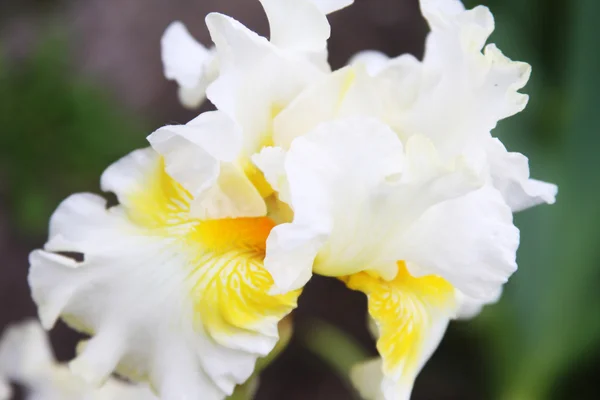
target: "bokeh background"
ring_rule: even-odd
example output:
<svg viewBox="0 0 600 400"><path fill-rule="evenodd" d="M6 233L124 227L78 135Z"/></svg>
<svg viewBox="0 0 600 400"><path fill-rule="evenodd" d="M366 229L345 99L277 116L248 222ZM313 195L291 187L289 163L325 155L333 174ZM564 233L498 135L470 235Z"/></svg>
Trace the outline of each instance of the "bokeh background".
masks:
<svg viewBox="0 0 600 400"><path fill-rule="evenodd" d="M498 29L491 38L509 57L532 63L534 74L525 91L532 96L527 111L499 125L495 132L511 149L529 155L533 176L560 184L559 202L553 206L543 206L515 216L523 236L518 256L520 268L507 285L501 303L487 308L475 321L453 323L440 348L417 380L413 399L496 399L501 400L600 399L600 193L600 0L480 0L494 12ZM134 148L144 146L145 135L163 124L188 122L196 113L184 110L177 101L175 84L163 79L159 43L162 32L171 20L181 19L201 42L210 43L202 17L211 10L232 15L260 33L268 34L267 21L257 0L4 0L0 2L0 327L36 313L26 283L28 251L44 243L48 218L61 199L76 191L98 191L99 176L105 167ZM257 399L355 399L344 374L352 363L374 353L374 346L365 327L366 302L362 294L350 292L335 280L315 279L307 287L295 316L296 331L286 352L264 372ZM333 32L330 42L330 61L337 69L357 50L374 48L392 55L409 52L421 57L427 27L418 10L417 0L357 0L354 6L330 16ZM72 358L77 335L60 324L51 335L59 359Z"/></svg>

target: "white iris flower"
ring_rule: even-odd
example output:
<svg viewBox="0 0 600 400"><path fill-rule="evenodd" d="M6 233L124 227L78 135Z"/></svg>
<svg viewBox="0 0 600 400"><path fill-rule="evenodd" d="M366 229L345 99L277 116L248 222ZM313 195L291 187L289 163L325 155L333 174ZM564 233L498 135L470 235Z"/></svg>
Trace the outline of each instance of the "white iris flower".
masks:
<svg viewBox="0 0 600 400"><path fill-rule="evenodd" d="M274 280L263 267L266 239L275 223L267 217L207 219L197 218L192 213L193 196L165 172L163 159L152 148L135 151L109 167L101 177L102 189L116 194L120 204L110 208L101 196L86 193L72 195L59 206L50 222L50 237L43 250L31 252L29 281L43 326L50 330L59 316L72 327L92 336L75 360L70 363L71 370L93 384L102 384L113 371L136 381L148 380L163 399L221 399L232 393L236 384L244 383L252 374L256 360L270 352L278 341L278 322L296 306L297 292L274 296L268 294ZM217 197L212 208L219 208Z"/></svg>
<svg viewBox="0 0 600 400"><path fill-rule="evenodd" d="M33 400L157 400L148 387L130 384L112 378L101 388L92 387L78 377L72 374L67 366L57 363L54 359L49 341L44 330L38 322L32 320L9 326L0 338L0 378L5 378L22 386L26 393L26 399ZM4 391L0 391L0 399L5 400L10 398L10 389L7 384Z"/></svg>
<svg viewBox="0 0 600 400"><path fill-rule="evenodd" d="M510 153L491 133L499 121L523 110L528 97L518 92L529 79L530 66L507 59L494 45L483 46L493 29L493 17L485 6L466 11L458 0L421 0L421 9L431 28L423 61L404 55L393 59L372 51L358 54L348 66L332 73L327 63L328 13L349 5L351 0L261 0L271 27L270 41L231 18L214 12L205 19L216 48L209 50L197 43L179 22L169 26L162 40L166 77L177 80L184 104L197 106L205 96L217 107L184 125L165 126L148 137L151 148L135 151L109 167L102 176L101 189L117 194L119 205L111 207L98 195L78 194L63 201L51 219L49 242L31 254L30 286L44 327L51 328L58 318L92 337L70 367L89 382L101 384L115 371L131 379L149 381L163 399L223 399L252 375L257 358L267 355L278 341L278 322L296 307L297 296L314 273L341 279L350 289L366 293L380 357L354 369L353 378L365 398L381 400L408 399L416 376L437 347L450 320L475 316L482 306L497 300L507 279L515 271L519 233L512 220L512 213L538 204L555 202L556 186L529 178L528 160L520 153Z"/></svg>

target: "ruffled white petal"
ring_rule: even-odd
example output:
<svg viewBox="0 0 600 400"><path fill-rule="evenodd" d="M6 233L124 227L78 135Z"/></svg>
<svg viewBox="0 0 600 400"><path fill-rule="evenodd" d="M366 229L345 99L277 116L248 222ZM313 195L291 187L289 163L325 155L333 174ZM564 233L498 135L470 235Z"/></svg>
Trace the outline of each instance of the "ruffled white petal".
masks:
<svg viewBox="0 0 600 400"><path fill-rule="evenodd" d="M341 118L356 117L369 117L378 119L392 127L402 114L402 110L410 107L417 92L418 82L415 71L420 69L420 62L410 54L391 60L375 77L370 74L369 65L359 62L336 71L317 81L303 91L284 109L275 117L273 125L273 144L287 149L295 138L305 135L322 123ZM405 140L410 135L405 135L401 128L395 131L401 139ZM396 90L400 85L403 90Z"/></svg>
<svg viewBox="0 0 600 400"><path fill-rule="evenodd" d="M264 8L268 18L270 27L270 42L274 45L281 49L292 51L311 53L326 52L327 40L330 35L330 27L325 15L313 1L309 0L289 0L285 1L275 0L260 0Z"/></svg>
<svg viewBox="0 0 600 400"><path fill-rule="evenodd" d="M23 386L26 392L27 399L60 400L120 400L124 399L139 400L157 400L149 388L143 385L133 385L110 378L101 388L92 387L70 372L66 366L56 363L52 354L49 341L39 323L32 320L10 326L4 333L0 343L0 377L5 377ZM0 397L8 400L8 393Z"/></svg>
<svg viewBox="0 0 600 400"><path fill-rule="evenodd" d="M289 185L291 206L294 211L294 223L279 225L272 231L267 243L265 266L271 273L278 287L285 289L301 286L310 275L311 268L318 273L331 276L343 276L368 269L391 280L397 272L396 262L403 259L396 242L402 237L402 232L410 226L432 205L463 194L477 187L480 183L464 166L446 167L436 159L435 149L426 140L416 138L409 143L405 154L402 144L393 131L377 120L366 118L353 118L323 124L307 135L294 140L285 160L286 177ZM380 250L389 243L389 252L385 254Z"/></svg>
<svg viewBox="0 0 600 400"><path fill-rule="evenodd" d="M226 163L221 164L219 177L212 188L201 199L193 201L191 205L191 215L202 219L219 218L229 218L265 216L267 213L266 203L259 191L241 168L234 164Z"/></svg>
<svg viewBox="0 0 600 400"><path fill-rule="evenodd" d="M207 18L207 24L219 55L220 63L220 76L208 89L208 97L213 103L241 126L244 137L244 149L248 158L271 140L273 118L296 96L309 84L324 74L318 67L303 55L280 49L262 37L251 31L235 20L220 14L210 14Z"/></svg>
<svg viewBox="0 0 600 400"><path fill-rule="evenodd" d="M499 301L502 294L502 287L497 292L497 293L489 297L487 300L483 301L468 296L458 290L456 292L458 308L457 313L455 318L461 320L466 320L471 319L475 317L480 314L484 307L487 305L493 304Z"/></svg>
<svg viewBox="0 0 600 400"><path fill-rule="evenodd" d="M195 87L200 80L205 66L212 57L209 50L195 40L191 35L183 23L177 21L170 24L165 31L161 40L162 50L162 55L165 72L165 76L169 79L175 80L179 85L189 88Z"/></svg>
<svg viewBox="0 0 600 400"><path fill-rule="evenodd" d="M373 50L364 50L356 54L349 60L348 64L356 66L363 66L367 71L370 75L375 76L384 70L388 65L390 61L390 57L383 53L379 51Z"/></svg>
<svg viewBox="0 0 600 400"><path fill-rule="evenodd" d="M486 7L477 7L472 10L466 10L459 0L421 0L421 9L431 28L426 44L426 49L423 63L405 55L387 60L385 55L372 51L361 52L351 60L353 65L363 67L376 78L371 85L377 85L380 97L384 100L383 119L393 127L403 139L416 135L424 135L432 140L443 158L447 159L460 155L471 156L471 152L481 148L498 121L521 111L527 103L527 96L518 92L528 81L531 70L528 64L510 61L492 43L484 48L485 43L494 28L493 16Z"/></svg>
<svg viewBox="0 0 600 400"><path fill-rule="evenodd" d="M478 139L485 137L498 121L522 110L527 102L527 96L517 93L528 81L531 69L528 64L510 61L493 45L488 45L482 55L483 45L495 27L493 17L485 6L465 11L459 1L451 0L421 0L421 8L432 29L427 42L421 77L422 86L413 106L400 122L404 131L427 135L434 140L437 147L451 154L464 153L468 146L476 144Z"/></svg>
<svg viewBox="0 0 600 400"><path fill-rule="evenodd" d="M251 375L257 358L268 354L278 340L277 322L295 307L297 292L277 297L267 296L272 280L262 266L265 242L273 223L266 218L248 218L201 221L190 215L190 194L164 172L162 160L151 148L133 153L109 168L103 177L103 186L116 192L122 205L107 209L105 202L101 197L90 194L74 195L63 202L52 217L49 240L44 249L31 252L29 282L44 325L49 329L60 315L72 327L92 335L70 367L76 374L95 384L103 382L115 370L132 379L150 381L163 398L176 400L189 398L222 399Z"/></svg>
<svg viewBox="0 0 600 400"><path fill-rule="evenodd" d="M124 157L112 164L103 172L100 183L102 191L114 193L117 197L119 203L127 207L131 206L130 202L130 198L127 194L133 192L139 192L143 191L147 182L148 171L156 167L158 156L156 152L151 149L140 149L132 152L126 157ZM51 220L50 229L54 226ZM51 229L50 237L54 236ZM65 228L69 227L67 221ZM55 219L58 217L54 216L51 218Z"/></svg>
<svg viewBox="0 0 600 400"><path fill-rule="evenodd" d="M319 8L322 13L327 14L340 10L353 4L354 0L309 0Z"/></svg>
<svg viewBox="0 0 600 400"><path fill-rule="evenodd" d="M174 125L162 127L147 137L152 146L165 160L165 166L167 173L179 182L194 198L199 197L214 184L218 176L220 162L232 162L240 152L242 143L241 133L235 123L222 113L217 111L203 113L185 125Z"/></svg>
<svg viewBox="0 0 600 400"><path fill-rule="evenodd" d="M318 81L299 94L292 102L275 117L273 125L273 143L287 150L294 139L304 135L313 130L320 124L342 116L344 101L347 97L348 91L352 86L356 78L356 72L350 68L343 68Z"/></svg>
<svg viewBox="0 0 600 400"><path fill-rule="evenodd" d="M486 144L487 155L494 185L502 194L505 200L514 212L518 212L543 203L554 204L559 189L556 185L529 178L529 170L528 159L523 155L519 153L509 153L501 142L496 139L490 139Z"/></svg>
<svg viewBox="0 0 600 400"><path fill-rule="evenodd" d="M299 56L311 61L315 65L327 73L330 69L327 59L327 41L330 35L330 27L325 15L345 7L351 4L354 0L291 0L287 1L271 0L260 0L267 15L270 27L270 42L279 49L291 55Z"/></svg>
<svg viewBox="0 0 600 400"><path fill-rule="evenodd" d="M162 58L165 78L178 82L180 99L185 106L191 108L198 107L204 101L206 88L217 77L217 62L214 49L208 49L194 39L182 22L177 21L170 24L165 31L161 40Z"/></svg>
<svg viewBox="0 0 600 400"><path fill-rule="evenodd" d="M370 51L359 53L351 61L355 66L365 68L373 78L369 85L376 87L383 104L380 117L392 126L404 140L413 135L424 135L431 139L443 158L448 159L461 155L483 175L487 175L515 212L538 204L555 202L557 186L529 178L527 159L518 153L507 153L502 144L489 136L498 121L518 113L526 106L528 97L518 92L528 81L531 71L526 63L510 61L494 44L484 45L494 29L494 18L485 6L466 11L461 2L456 0L421 0L421 9L431 28L423 62L417 62L405 56L389 59L381 53Z"/></svg>
<svg viewBox="0 0 600 400"><path fill-rule="evenodd" d="M287 180L285 173L285 160L286 154L282 147L266 147L261 150L261 152L252 156L252 160L259 170L264 174L265 178L270 185L277 193L280 200L289 203L291 202Z"/></svg>
<svg viewBox="0 0 600 400"><path fill-rule="evenodd" d="M468 296L484 301L490 301L496 298L499 290L516 269L516 252L519 242L519 232L512 222L512 213L497 190L490 185L461 197L432 206L407 232L403 244L408 268L412 275L419 276L434 274L443 277Z"/></svg>
<svg viewBox="0 0 600 400"><path fill-rule="evenodd" d="M253 79L263 74L263 81L247 87L264 90L267 85L263 85L265 77L273 77L274 72L286 73L293 70L295 75L303 69L312 74L319 70L329 72L326 44L330 34L330 28L325 15L353 3L351 0L293 0L287 1L261 0L269 21L271 34L270 42L250 31L231 18L223 25L214 14L206 19L217 49L207 49L196 41L181 22L174 22L167 29L162 39L162 55L165 72L165 77L178 81L180 101L189 108L197 107L204 99L207 87L220 75L227 72L227 78L211 90L209 96L219 109L232 112L230 108L222 107L223 102L230 102L232 94L219 94L232 90L232 62L237 65L236 71L253 74ZM297 85L298 76L290 81L281 81L272 86L282 88ZM254 63L266 55L270 54L262 63L262 69L248 68L247 62ZM284 63L287 68L276 68ZM240 62L247 68L240 68ZM300 75L307 74L303 70ZM249 79L242 76L241 80Z"/></svg>
<svg viewBox="0 0 600 400"><path fill-rule="evenodd" d="M75 266L69 258L42 251L32 252L30 281L34 297L40 308L40 316L49 321L46 311L51 306L54 319L60 314L73 315L84 321L70 322L73 326L96 334L85 350L71 365L72 370L90 382L101 383L122 359L125 364L121 372L135 378L149 377L165 398L184 398L189 395L204 396L208 399L219 399L232 389L236 378L242 382L252 371L254 360L241 353L226 350L220 351L219 346L199 337L193 326L193 305L185 302L186 292L177 281L184 281L185 270L164 271L161 277L159 266L175 266L186 261L173 255L169 255L160 240L143 239L120 235L108 226L80 244L71 239L70 247L51 248L47 250L85 251L86 262ZM217 371L214 378L222 388L215 387L202 368L213 368L208 359L213 357L242 369L242 376L233 377L229 371L222 378ZM107 258L108 265L103 265L102 258L105 252L112 252L118 259ZM118 278L131 287L125 293L120 290ZM101 243L106 247L94 253L92 241ZM67 201L62 207L76 208L75 200ZM95 210L98 217L108 220L109 216L101 216L103 208ZM93 282L96 289L86 289L86 282ZM82 221L89 230L87 221ZM199 362L200 355L205 359Z"/></svg>
<svg viewBox="0 0 600 400"><path fill-rule="evenodd" d="M185 125L174 125L161 128L150 135L148 139L153 148L164 158L166 171L190 193L193 199L191 206L192 216L205 219L264 216L266 212L266 206L260 194L240 169L234 163L241 153L243 141L239 126L223 113L216 111L203 113Z"/></svg>
<svg viewBox="0 0 600 400"><path fill-rule="evenodd" d="M405 260L412 276L439 275L469 296L485 302L495 297L499 289L516 269L515 258L519 240L518 229L513 225L511 211L498 191L489 185L479 189L483 182L458 160L454 165L443 165L429 140L416 136L410 137L405 151L394 133L381 123L367 118L354 118L320 125L312 132L294 140L285 160L285 175L289 186L290 204L295 213L293 223L277 226L268 238L266 267L273 274L276 284L284 289L305 283L311 271L330 276L343 276L366 270L388 279L395 277L397 260ZM281 171L273 174L281 182Z"/></svg>

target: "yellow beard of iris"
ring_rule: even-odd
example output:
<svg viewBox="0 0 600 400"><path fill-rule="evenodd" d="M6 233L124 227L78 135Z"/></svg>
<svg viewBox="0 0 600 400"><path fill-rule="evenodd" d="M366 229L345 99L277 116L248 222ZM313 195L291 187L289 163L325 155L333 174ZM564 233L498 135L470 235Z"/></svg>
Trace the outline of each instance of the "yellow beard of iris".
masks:
<svg viewBox="0 0 600 400"><path fill-rule="evenodd" d="M189 217L191 195L165 172L162 158L156 168L148 177L143 189L129 195L127 209L129 218L137 224L148 229L149 234L164 236L171 240L175 240L182 253L189 254L188 271L195 314L206 331L212 336L251 332L259 329L260 323L266 321L278 321L295 308L300 291L274 296L268 294L274 281L263 265L267 238L275 223L267 217L202 220Z"/></svg>
<svg viewBox="0 0 600 400"><path fill-rule="evenodd" d="M365 272L355 274L342 279L350 289L361 291L368 296L368 311L378 327L379 337L377 348L383 359L385 375L393 375L400 369L406 373L406 378L410 379L411 372L416 373L420 362L426 336L431 325L433 315L442 313L450 315L455 307L455 292L453 286L441 277L432 275L416 278L410 275L403 261L398 261L398 274L392 281L386 281Z"/></svg>

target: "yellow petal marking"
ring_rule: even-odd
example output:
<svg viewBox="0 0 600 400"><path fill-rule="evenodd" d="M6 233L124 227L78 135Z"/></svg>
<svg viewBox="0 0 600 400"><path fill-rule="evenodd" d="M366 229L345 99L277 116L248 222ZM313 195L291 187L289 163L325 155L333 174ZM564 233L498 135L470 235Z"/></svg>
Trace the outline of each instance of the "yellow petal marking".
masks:
<svg viewBox="0 0 600 400"><path fill-rule="evenodd" d="M205 246L196 263L201 276L194 287L193 291L197 313L206 329L213 335L227 333L234 334L240 330L257 331L265 320L278 321L295 308L299 291L290 292L286 294L274 296L267 294L273 284L273 279L263 267L266 239L275 223L267 217L260 218L246 218L206 221L198 225L190 237L191 241Z"/></svg>
<svg viewBox="0 0 600 400"><path fill-rule="evenodd" d="M266 179L264 175L250 160L244 163L243 169L247 177L250 181L256 188L262 197L266 198L270 196L274 193L273 189ZM267 147L263 146L261 147Z"/></svg>
<svg viewBox="0 0 600 400"><path fill-rule="evenodd" d="M206 220L193 219L189 217L191 195L165 172L164 162L161 158L154 171L150 172L143 189L129 195L127 214L137 225L148 229L150 235L163 235L171 239L178 239L178 251L190 255L188 274L195 313L204 328L211 334L235 333L241 330L256 331L262 321L278 321L295 308L299 291L271 297L268 292L273 284L273 279L263 266L267 238L275 223L267 217Z"/></svg>
<svg viewBox="0 0 600 400"><path fill-rule="evenodd" d="M164 159L160 157L153 170L148 172L147 178L141 188L128 195L128 202L126 210L130 219L137 224L145 228L156 229L162 229L188 222L191 222L187 214L189 213L191 196L184 188L167 174L165 168Z"/></svg>
<svg viewBox="0 0 600 400"><path fill-rule="evenodd" d="M445 315L447 319L455 309L455 298L453 286L443 278L433 275L416 278L410 275L403 261L398 261L398 273L394 280L388 281L373 276L366 272L362 272L342 278L350 289L361 291L368 296L368 311L376 323L379 333L377 348L383 359L383 367L385 375L393 375L400 369L406 374L416 373L421 361L423 346L434 316ZM407 380L414 378L406 376Z"/></svg>

